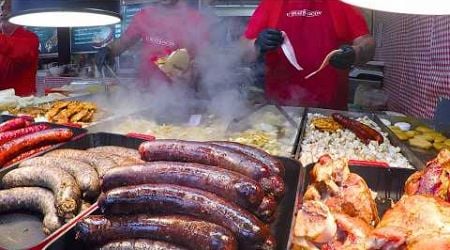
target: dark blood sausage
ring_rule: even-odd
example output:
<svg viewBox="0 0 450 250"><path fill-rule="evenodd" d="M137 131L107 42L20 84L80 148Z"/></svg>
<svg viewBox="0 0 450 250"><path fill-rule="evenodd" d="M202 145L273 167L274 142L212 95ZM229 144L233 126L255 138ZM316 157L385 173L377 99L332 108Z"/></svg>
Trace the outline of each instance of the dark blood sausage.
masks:
<svg viewBox="0 0 450 250"><path fill-rule="evenodd" d="M358 121L349 118L343 115L336 113L332 115L332 116L334 120L344 127L350 130L362 141L366 144L369 144L371 140L377 141L380 144L382 144L384 140L383 136L377 131L374 129Z"/></svg>
<svg viewBox="0 0 450 250"><path fill-rule="evenodd" d="M91 245L101 246L112 241L128 239L139 239L144 238L152 240L158 240L167 241L189 249L216 250L237 250L237 243L235 237L229 230L215 224L183 216L158 216L138 215L114 217L114 216L91 215L79 222L76 227L76 237Z"/></svg>
<svg viewBox="0 0 450 250"><path fill-rule="evenodd" d="M139 150L134 149L116 146L101 146L97 147L91 148L87 150L88 152L99 153L104 153L117 155L121 156L134 158L138 159L142 158L141 157L138 151Z"/></svg>
<svg viewBox="0 0 450 250"><path fill-rule="evenodd" d="M94 167L84 162L76 160L64 158L47 156L40 157L36 157L25 161L20 164L19 167L33 166L37 166L54 167L59 168L65 171L74 177L79 187L83 193L83 198L88 199L96 199L100 192L100 180L98 175Z"/></svg>
<svg viewBox="0 0 450 250"><path fill-rule="evenodd" d="M240 152L251 156L260 161L264 164L269 167L269 172L270 170L271 175L278 175L284 179L285 173L285 169L283 164L280 160L264 151L255 147L244 145L239 143L224 141L214 141L210 143L217 145L235 150Z"/></svg>
<svg viewBox="0 0 450 250"><path fill-rule="evenodd" d="M139 151L143 160L150 161L176 161L197 163L201 164L218 166L223 168L243 174L259 182L267 193L275 193L274 187L267 185L273 182L265 180L270 176L268 167L252 157L227 148L206 143L175 140L156 140L142 143L139 148Z"/></svg>
<svg viewBox="0 0 450 250"><path fill-rule="evenodd" d="M32 156L45 151L49 150L52 146L53 145L48 145L33 149L23 153L16 157L12 160L5 164L4 166L9 166L14 164L18 162L31 157Z"/></svg>
<svg viewBox="0 0 450 250"><path fill-rule="evenodd" d="M275 219L275 214L278 204L274 196L270 195L266 195L263 199L261 203L255 213L260 219L267 223L272 223Z"/></svg>
<svg viewBox="0 0 450 250"><path fill-rule="evenodd" d="M9 161L13 159L22 153L41 146L63 142L70 140L73 136L73 132L69 129L63 128L58 128L56 129L50 129L27 135L14 139L0 146L0 166L2 166Z"/></svg>
<svg viewBox="0 0 450 250"><path fill-rule="evenodd" d="M53 193L47 189L36 187L24 187L22 188L14 188L6 190L0 190L0 213L5 213L20 210L29 210L43 214L43 228L45 233L49 234L54 231L61 227L61 221L58 217L54 203L55 202Z"/></svg>
<svg viewBox="0 0 450 250"><path fill-rule="evenodd" d="M4 122L0 124L0 132L4 132L18 129L23 128L27 126L31 123L28 118L19 117L18 118L14 118L10 120Z"/></svg>
<svg viewBox="0 0 450 250"><path fill-rule="evenodd" d="M92 152L88 152L84 150L72 149L60 149L49 152L45 156L50 156L64 158L72 159L84 162L89 164L95 168L100 178L102 178L106 172L113 168L117 167L117 163L112 159L110 157L102 156Z"/></svg>
<svg viewBox="0 0 450 250"><path fill-rule="evenodd" d="M145 184L174 184L199 189L216 194L231 202L236 203L244 208L255 211L261 203L265 193L257 182L250 178L241 174L217 167L193 163L173 162L150 162L144 165L139 165L127 167L121 167L113 169L104 176L101 189L105 192L118 187Z"/></svg>
<svg viewBox="0 0 450 250"><path fill-rule="evenodd" d="M270 235L269 228L252 214L244 209L213 194L200 190L181 186L165 184L143 184L145 185L122 187L110 190L99 198L99 205L102 211L106 214L112 215L145 213L158 214L176 214L192 216L196 218L209 221L227 228L235 234L241 246L258 246L263 245Z"/></svg>
<svg viewBox="0 0 450 250"><path fill-rule="evenodd" d="M2 179L1 183L4 188L8 188L32 186L37 186L51 189L55 196L55 205L57 210L58 216L66 218L72 218L77 214L81 195L80 190L74 178L68 173L61 169L48 166L29 166L31 167L26 167L15 169L7 173Z"/></svg>
<svg viewBox="0 0 450 250"><path fill-rule="evenodd" d="M111 242L99 248L99 250L188 250L187 248L181 247L170 243L145 239L131 239L127 240L122 240Z"/></svg>
<svg viewBox="0 0 450 250"><path fill-rule="evenodd" d="M41 131L49 128L49 125L45 124L40 124L36 125L33 125L23 128L15 130L3 132L0 133L0 144L2 144L16 138L29 134Z"/></svg>

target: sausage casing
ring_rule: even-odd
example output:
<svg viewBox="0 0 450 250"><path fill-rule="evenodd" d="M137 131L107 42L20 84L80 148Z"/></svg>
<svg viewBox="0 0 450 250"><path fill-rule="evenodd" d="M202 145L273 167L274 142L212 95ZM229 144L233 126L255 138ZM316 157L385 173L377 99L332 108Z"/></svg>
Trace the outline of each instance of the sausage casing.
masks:
<svg viewBox="0 0 450 250"><path fill-rule="evenodd" d="M236 205L221 198L211 193L196 189L181 186L165 184L143 184L145 185L122 187L110 190L104 195L100 196L99 203L100 208L104 213L109 215L149 213L154 214L175 214L186 215L212 222L227 228L235 234L241 246L248 244L255 245L263 243L270 235L268 227L252 214Z"/></svg>
<svg viewBox="0 0 450 250"><path fill-rule="evenodd" d="M113 168L117 167L116 162L112 159L108 157L99 155L95 153L84 151L86 150L70 149L60 149L49 152L45 156L51 156L65 158L72 159L84 162L89 164L95 167L100 178L102 178L106 172Z"/></svg>
<svg viewBox="0 0 450 250"><path fill-rule="evenodd" d="M20 187L4 190L0 190L0 213L4 213L9 212L20 210L29 210L33 211L38 212L44 215L43 224L43 229L46 234L49 234L54 231L61 227L62 223L60 219L58 218L55 206L55 200L54 196L52 192L46 189L38 187Z"/></svg>
<svg viewBox="0 0 450 250"><path fill-rule="evenodd" d="M127 157L138 159L142 158L141 157L138 151L139 150L134 149L117 146L101 146L97 147L91 148L87 150L88 152L99 153L104 153L117 155Z"/></svg>
<svg viewBox="0 0 450 250"><path fill-rule="evenodd" d="M12 140L0 146L0 166L2 166L6 163L22 153L23 153L34 148L51 144L68 141L73 137L73 133L70 129L62 128L58 128L56 129L50 129L23 136Z"/></svg>
<svg viewBox="0 0 450 250"><path fill-rule="evenodd" d="M146 238L146 239L167 241L190 249L219 250L237 250L237 243L235 237L230 231L218 225L189 217L181 216L158 216L140 215L122 216L118 217L112 216L92 215L85 218L76 225L77 236L76 237L92 245L103 245L109 242L117 240Z"/></svg>
<svg viewBox="0 0 450 250"><path fill-rule="evenodd" d="M0 133L0 144L3 143L7 142L18 137L33 133L44 130L49 128L49 125L45 124L36 124L38 125L33 125L23 128L15 130L8 131Z"/></svg>
<svg viewBox="0 0 450 250"><path fill-rule="evenodd" d="M5 188L36 186L48 188L53 191L55 198L55 204L58 216L65 218L73 218L78 212L80 200L80 190L74 178L70 174L59 168L44 166L30 166L12 170L5 175L2 179L2 186Z"/></svg>
<svg viewBox="0 0 450 250"><path fill-rule="evenodd" d="M14 118L10 120L4 122L0 124L0 132L4 132L19 129L25 127L31 123L29 120L23 117L17 117L19 118Z"/></svg>
<svg viewBox="0 0 450 250"><path fill-rule="evenodd" d="M75 179L80 188L83 193L83 198L88 199L96 199L100 192L100 180L98 175L94 167L84 162L76 160L58 157L46 156L36 157L25 161L20 164L19 167L34 166L43 166L56 167L61 169L67 172L72 175Z"/></svg>
<svg viewBox="0 0 450 250"><path fill-rule="evenodd" d="M122 240L111 242L99 248L99 250L187 250L187 248L182 247L169 243L161 241L157 241L145 239L131 239L127 240Z"/></svg>
<svg viewBox="0 0 450 250"><path fill-rule="evenodd" d="M101 189L105 192L118 187L145 184L172 184L200 189L209 192L213 193L231 202L236 203L244 208L254 211L261 203L264 196L264 192L258 183L249 177L221 168L199 164L178 162L150 162L144 165L139 165L127 167L121 167L113 169L104 176Z"/></svg>

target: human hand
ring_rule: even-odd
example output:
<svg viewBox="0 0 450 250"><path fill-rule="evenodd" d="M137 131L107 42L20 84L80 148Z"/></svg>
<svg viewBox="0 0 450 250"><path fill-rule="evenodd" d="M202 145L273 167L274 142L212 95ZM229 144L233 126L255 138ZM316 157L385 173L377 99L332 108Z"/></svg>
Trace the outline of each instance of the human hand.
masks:
<svg viewBox="0 0 450 250"><path fill-rule="evenodd" d="M356 53L353 47L348 45L344 45L340 47L340 51L333 54L333 55L330 59L330 60L329 64L338 69L342 69L343 70L348 69L355 63L356 57Z"/></svg>
<svg viewBox="0 0 450 250"><path fill-rule="evenodd" d="M278 30L274 29L264 29L258 36L258 37L255 42L255 45L260 52L264 53L268 51L273 50L279 47L283 44L284 40L282 32Z"/></svg>

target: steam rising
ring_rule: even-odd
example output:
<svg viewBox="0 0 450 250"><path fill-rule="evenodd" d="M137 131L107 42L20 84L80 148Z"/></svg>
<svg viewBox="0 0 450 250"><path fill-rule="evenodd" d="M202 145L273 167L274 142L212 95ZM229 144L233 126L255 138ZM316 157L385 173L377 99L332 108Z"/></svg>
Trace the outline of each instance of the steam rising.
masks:
<svg viewBox="0 0 450 250"><path fill-rule="evenodd" d="M127 114L134 110L152 110L153 118L157 118L177 121L189 119L189 115L197 113L208 112L220 117L223 121L227 122L247 110L248 105L244 87L253 81L250 69L242 67L240 45L236 44L230 44L224 49L223 40L226 29L225 25L220 25L219 19L209 12L203 13L208 29L209 42L205 42L205 37L201 25L190 26L177 22L190 19L193 11L179 6L170 10L164 9L158 10L158 17L161 17L161 29L146 31L151 35L155 35L163 39L170 39L170 35L166 36L167 29L174 29L179 30L181 26L184 43L176 48L187 48L190 53L195 54L195 67L200 74L199 78L194 82L196 86L189 86L184 82L175 82L170 86L156 79L151 79L151 88L142 88L134 81L121 81L121 85L127 88L112 93L108 98L100 98L95 101L111 110L118 115ZM144 50L141 60L146 63L146 55ZM150 27L142 22L141 27ZM175 14L177 18L172 18Z"/></svg>

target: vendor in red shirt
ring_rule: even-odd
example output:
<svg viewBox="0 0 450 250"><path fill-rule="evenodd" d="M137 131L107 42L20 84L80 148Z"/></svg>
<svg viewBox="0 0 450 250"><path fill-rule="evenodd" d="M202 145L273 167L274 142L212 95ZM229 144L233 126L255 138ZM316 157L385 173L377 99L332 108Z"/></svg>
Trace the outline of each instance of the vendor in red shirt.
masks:
<svg viewBox="0 0 450 250"><path fill-rule="evenodd" d="M266 66L265 73L265 88L267 97L278 104L286 105L328 108L345 110L347 106L348 86L348 71L352 65L364 63L371 59L374 53L374 41L370 35L364 18L358 10L338 0L262 0L250 20L244 36L244 40L249 49L257 53L252 52L254 59L258 56L264 57ZM299 71L291 65L280 47L284 40L281 30L286 33L294 48L297 60L303 70ZM328 53L340 48L341 52L334 54L326 68L306 81L305 77L319 68Z"/></svg>
<svg viewBox="0 0 450 250"><path fill-rule="evenodd" d="M202 16L199 12L191 8L182 0L159 0L152 5L143 9L135 15L129 26L121 38L115 41L100 52L97 58L97 64L101 69L103 62L113 61L115 57L119 55L140 41L142 44L140 55L141 61L139 68L139 87L152 90L156 87L161 86L166 86L174 83L179 84L188 84L192 78L192 70L185 70L182 74L175 77L161 71L155 62L159 58L164 57L178 49L186 49L190 57L194 57L201 48L203 43L206 41L205 36L207 28Z"/></svg>
<svg viewBox="0 0 450 250"><path fill-rule="evenodd" d="M39 43L38 38L35 34L20 27L7 22L7 16L9 15L11 8L10 0L2 1L0 0L1 11L0 12L0 89L15 88L16 95L23 96L33 95L36 91L36 75L38 64L38 51Z"/></svg>

